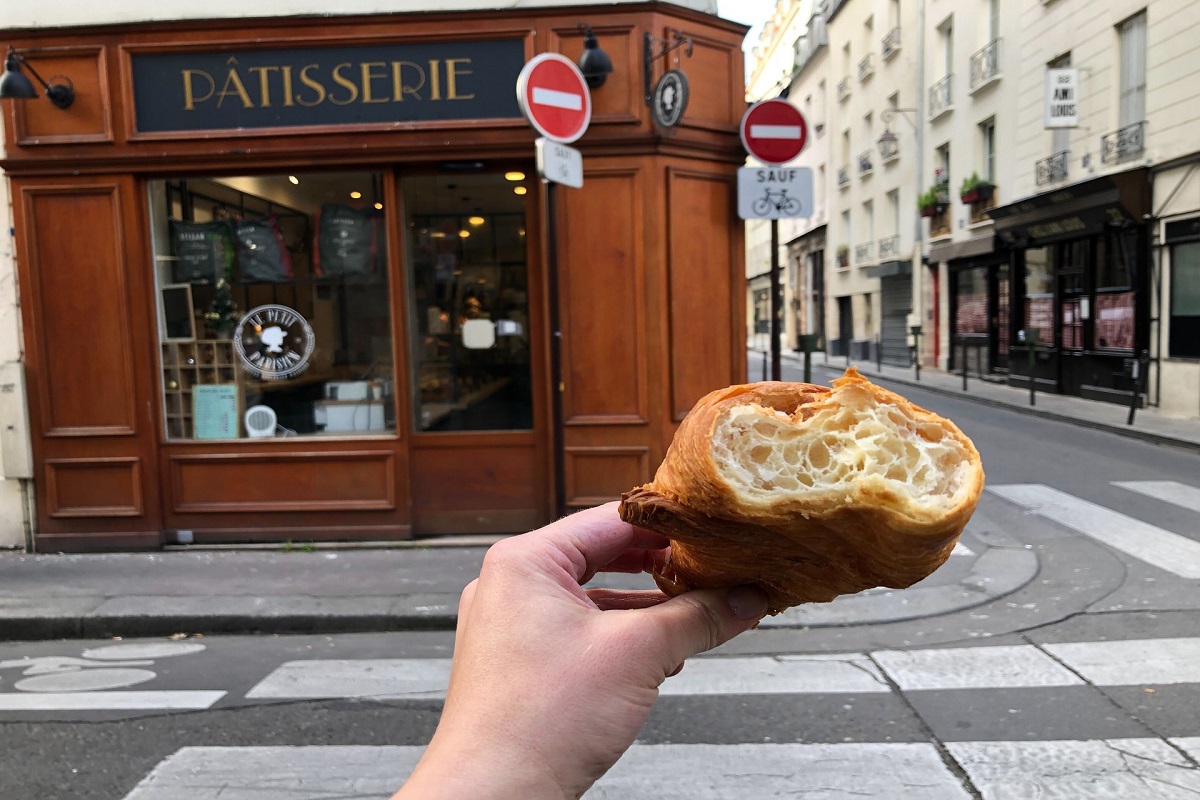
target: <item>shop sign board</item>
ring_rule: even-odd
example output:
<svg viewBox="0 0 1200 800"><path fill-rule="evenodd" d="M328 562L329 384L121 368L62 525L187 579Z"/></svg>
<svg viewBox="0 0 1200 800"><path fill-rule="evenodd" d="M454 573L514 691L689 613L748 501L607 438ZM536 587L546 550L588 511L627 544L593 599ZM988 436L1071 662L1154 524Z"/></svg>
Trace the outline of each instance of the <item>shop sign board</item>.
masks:
<svg viewBox="0 0 1200 800"><path fill-rule="evenodd" d="M1065 128L1074 128L1079 126L1078 92L1079 88L1079 70L1072 68L1047 69L1045 88L1045 110L1044 127L1048 129Z"/></svg>
<svg viewBox="0 0 1200 800"><path fill-rule="evenodd" d="M589 88L577 66L566 57L556 53L542 53L531 59L520 72L516 84L518 104L533 128L542 136L553 141L566 144L576 141L584 134L590 122L592 108Z"/></svg>
<svg viewBox="0 0 1200 800"><path fill-rule="evenodd" d="M130 59L137 132L144 133L364 125L520 118L520 111L510 90L525 61L525 43L521 39L326 45L316 47L252 48L131 52Z"/></svg>
<svg viewBox="0 0 1200 800"><path fill-rule="evenodd" d="M541 137L535 141L537 170L542 179L574 188L582 188L584 177L582 155L580 151L569 146Z"/></svg>
<svg viewBox="0 0 1200 800"><path fill-rule="evenodd" d="M773 167L744 167L738 170L738 214L741 219L767 219L806 218L811 217L813 209L813 177L811 167Z"/></svg>
<svg viewBox="0 0 1200 800"><path fill-rule="evenodd" d="M801 153L807 141L808 131L805 119L800 111L793 105L781 99L771 99L754 104L743 115L740 128L741 139L747 152L760 162L770 165L781 165L794 159Z"/></svg>

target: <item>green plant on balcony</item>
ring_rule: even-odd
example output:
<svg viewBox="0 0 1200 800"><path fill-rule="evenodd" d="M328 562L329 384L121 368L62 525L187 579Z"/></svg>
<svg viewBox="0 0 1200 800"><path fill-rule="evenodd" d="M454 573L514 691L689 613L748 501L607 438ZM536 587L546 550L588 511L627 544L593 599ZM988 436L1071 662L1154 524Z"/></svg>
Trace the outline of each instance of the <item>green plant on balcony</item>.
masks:
<svg viewBox="0 0 1200 800"><path fill-rule="evenodd" d="M918 200L918 208L922 217L932 217L945 211L949 201L948 194L948 183L943 181L933 185L929 190L919 195Z"/></svg>
<svg viewBox="0 0 1200 800"><path fill-rule="evenodd" d="M969 205L990 200L995 187L993 183L980 177L977 173L973 172L969 177L965 178L960 188L960 199L964 204Z"/></svg>
<svg viewBox="0 0 1200 800"><path fill-rule="evenodd" d="M849 246L846 244L841 244L837 246L836 254L837 262L840 267L847 267L849 264Z"/></svg>

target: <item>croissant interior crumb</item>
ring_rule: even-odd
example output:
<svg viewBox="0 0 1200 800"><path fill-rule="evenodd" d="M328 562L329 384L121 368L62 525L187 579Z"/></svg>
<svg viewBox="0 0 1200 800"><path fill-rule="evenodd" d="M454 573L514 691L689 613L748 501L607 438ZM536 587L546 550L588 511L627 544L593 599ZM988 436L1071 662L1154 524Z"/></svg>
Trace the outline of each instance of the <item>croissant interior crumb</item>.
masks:
<svg viewBox="0 0 1200 800"><path fill-rule="evenodd" d="M881 476L890 490L909 497L920 506L932 509L953 507L966 489L969 457L965 447L937 423L920 421L896 406L879 403L869 391L853 385L835 388L825 408L815 412L802 406L793 414L752 403L733 407L718 423L712 439L712 457L725 480L736 490L765 501L780 499L780 492L801 495L814 491L835 491L849 495L857 481L867 476Z"/></svg>

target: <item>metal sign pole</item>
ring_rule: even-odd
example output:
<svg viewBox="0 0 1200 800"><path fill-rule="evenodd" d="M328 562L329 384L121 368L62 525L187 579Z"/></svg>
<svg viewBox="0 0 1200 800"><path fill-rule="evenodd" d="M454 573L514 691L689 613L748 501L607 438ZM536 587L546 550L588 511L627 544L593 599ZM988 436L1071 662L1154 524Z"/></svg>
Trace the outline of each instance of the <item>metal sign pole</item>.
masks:
<svg viewBox="0 0 1200 800"><path fill-rule="evenodd" d="M771 381L782 381L781 366L781 355L780 342L782 309L778 235L778 219L771 219L771 307L770 327Z"/></svg>
<svg viewBox="0 0 1200 800"><path fill-rule="evenodd" d="M565 456L563 395L565 388L562 366L562 335L559 303L556 185L553 181L546 181L547 222L547 263L548 319L550 334L550 363L552 398L552 439L554 474L554 514L556 518L564 516L566 512L565 493Z"/></svg>

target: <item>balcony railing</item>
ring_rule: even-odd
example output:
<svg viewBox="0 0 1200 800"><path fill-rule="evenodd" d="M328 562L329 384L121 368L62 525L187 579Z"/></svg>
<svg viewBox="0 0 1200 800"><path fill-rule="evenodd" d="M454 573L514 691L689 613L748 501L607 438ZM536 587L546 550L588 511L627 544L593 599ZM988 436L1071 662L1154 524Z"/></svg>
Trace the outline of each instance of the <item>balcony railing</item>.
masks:
<svg viewBox="0 0 1200 800"><path fill-rule="evenodd" d="M868 243L860 244L855 246L855 265L861 265L871 260L872 256L872 245L869 241Z"/></svg>
<svg viewBox="0 0 1200 800"><path fill-rule="evenodd" d="M875 73L875 69L873 59L873 54L869 53L859 62L858 69L858 77L860 83L864 83Z"/></svg>
<svg viewBox="0 0 1200 800"><path fill-rule="evenodd" d="M845 166L837 168L837 184L840 189L845 189L849 187L850 183L849 168Z"/></svg>
<svg viewBox="0 0 1200 800"><path fill-rule="evenodd" d="M1036 162L1036 185L1041 186L1066 180L1068 176L1069 151L1062 151Z"/></svg>
<svg viewBox="0 0 1200 800"><path fill-rule="evenodd" d="M1102 163L1118 163L1138 157L1144 152L1144 136L1145 122L1141 121L1124 127L1102 137L1101 153Z"/></svg>
<svg viewBox="0 0 1200 800"><path fill-rule="evenodd" d="M900 27L896 26L882 40L881 54L884 61L890 60L900 48Z"/></svg>
<svg viewBox="0 0 1200 800"><path fill-rule="evenodd" d="M880 261L897 259L899 257L900 237L899 234L879 239L878 246L879 257Z"/></svg>
<svg viewBox="0 0 1200 800"><path fill-rule="evenodd" d="M999 39L995 39L971 57L970 66L970 87L973 91L996 78L999 74Z"/></svg>
<svg viewBox="0 0 1200 800"><path fill-rule="evenodd" d="M860 178L869 174L873 171L872 151L868 150L860 154L858 158L858 165Z"/></svg>
<svg viewBox="0 0 1200 800"><path fill-rule="evenodd" d="M935 119L952 108L952 81L953 75L948 75L929 88L929 120Z"/></svg>
<svg viewBox="0 0 1200 800"><path fill-rule="evenodd" d="M837 85L837 98L839 102L844 101L850 96L850 87L851 81L849 76L842 79Z"/></svg>

